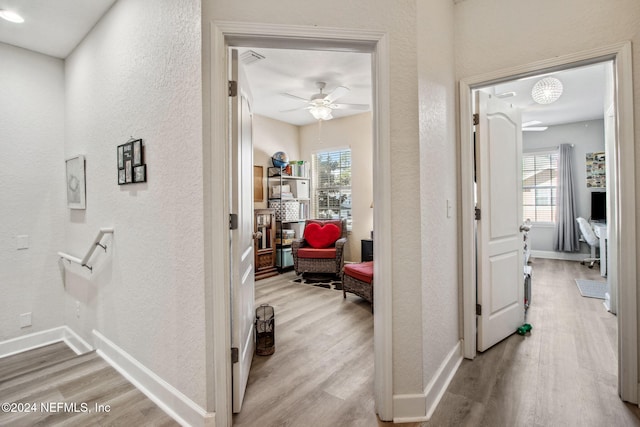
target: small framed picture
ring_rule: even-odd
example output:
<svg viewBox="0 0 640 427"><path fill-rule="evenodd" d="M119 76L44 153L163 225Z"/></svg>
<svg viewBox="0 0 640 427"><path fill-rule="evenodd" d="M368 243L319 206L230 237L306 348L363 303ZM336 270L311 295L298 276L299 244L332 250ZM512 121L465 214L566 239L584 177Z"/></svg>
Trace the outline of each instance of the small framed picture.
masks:
<svg viewBox="0 0 640 427"><path fill-rule="evenodd" d="M85 157L82 155L79 155L66 159L66 174L67 196L67 204L70 209L86 209L85 170Z"/></svg>
<svg viewBox="0 0 640 427"><path fill-rule="evenodd" d="M125 160L125 183L129 183L133 182L132 175L132 161L130 158L129 160Z"/></svg>
<svg viewBox="0 0 640 427"><path fill-rule="evenodd" d="M133 166L139 166L143 164L143 150L142 141L143 140L139 139L131 142L132 146L133 158Z"/></svg>
<svg viewBox="0 0 640 427"><path fill-rule="evenodd" d="M141 165L137 166L134 166L133 171L133 182L146 182L146 165Z"/></svg>
<svg viewBox="0 0 640 427"><path fill-rule="evenodd" d="M118 169L124 169L124 150L122 145L118 147L117 153L118 157Z"/></svg>
<svg viewBox="0 0 640 427"><path fill-rule="evenodd" d="M118 170L118 184L121 185L126 183L126 177L125 170L124 168Z"/></svg>

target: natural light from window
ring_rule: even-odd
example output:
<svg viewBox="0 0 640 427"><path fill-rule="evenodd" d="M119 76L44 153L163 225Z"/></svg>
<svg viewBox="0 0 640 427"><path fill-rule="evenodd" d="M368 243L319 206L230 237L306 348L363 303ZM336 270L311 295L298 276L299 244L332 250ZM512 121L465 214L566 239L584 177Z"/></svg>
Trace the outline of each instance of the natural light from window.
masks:
<svg viewBox="0 0 640 427"><path fill-rule="evenodd" d="M535 223L554 223L556 211L557 175L558 154L555 150L554 152L523 153L523 221L529 219Z"/></svg>
<svg viewBox="0 0 640 427"><path fill-rule="evenodd" d="M312 168L314 175L313 184L313 209L315 218L322 219L347 219L347 229L351 230L351 149L342 150L328 151L315 153L312 158Z"/></svg>

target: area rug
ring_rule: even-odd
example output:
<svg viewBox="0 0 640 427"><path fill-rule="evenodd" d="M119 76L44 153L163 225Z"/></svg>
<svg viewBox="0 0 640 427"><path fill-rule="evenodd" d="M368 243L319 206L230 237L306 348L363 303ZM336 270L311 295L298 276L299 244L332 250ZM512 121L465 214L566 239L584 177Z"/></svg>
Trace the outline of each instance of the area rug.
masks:
<svg viewBox="0 0 640 427"><path fill-rule="evenodd" d="M601 282L597 281L582 279L575 279L576 284L580 292L583 297L588 297L592 298L605 299L605 295L608 289L607 282Z"/></svg>
<svg viewBox="0 0 640 427"><path fill-rule="evenodd" d="M302 277L298 277L292 280L293 283L297 283L309 285L323 288L337 290L342 291L342 285L341 281L330 275L303 275Z"/></svg>

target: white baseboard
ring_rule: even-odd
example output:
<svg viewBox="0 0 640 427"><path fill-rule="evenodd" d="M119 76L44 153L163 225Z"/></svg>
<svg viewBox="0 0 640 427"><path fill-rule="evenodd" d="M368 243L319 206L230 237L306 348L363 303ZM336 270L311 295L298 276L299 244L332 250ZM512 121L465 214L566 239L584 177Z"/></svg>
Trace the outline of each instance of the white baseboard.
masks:
<svg viewBox="0 0 640 427"><path fill-rule="evenodd" d="M571 253L563 252L549 251L531 250L531 257L536 258L553 259L571 261L581 261L586 258L587 258L591 255L587 253Z"/></svg>
<svg viewBox="0 0 640 427"><path fill-rule="evenodd" d="M97 331L93 330L93 334L98 354L106 361L177 422L184 426L215 427L215 413L209 413L186 396L154 373Z"/></svg>
<svg viewBox="0 0 640 427"><path fill-rule="evenodd" d="M84 340L67 326L61 326L55 328L26 335L0 342L0 358L24 352L55 343L63 341L77 354L82 354L93 350L93 347Z"/></svg>
<svg viewBox="0 0 640 427"><path fill-rule="evenodd" d="M394 423L423 422L428 421L431 417L463 359L461 341L459 341L449 353L423 392L424 393L405 395L394 395L393 399L394 405L394 415L393 419Z"/></svg>

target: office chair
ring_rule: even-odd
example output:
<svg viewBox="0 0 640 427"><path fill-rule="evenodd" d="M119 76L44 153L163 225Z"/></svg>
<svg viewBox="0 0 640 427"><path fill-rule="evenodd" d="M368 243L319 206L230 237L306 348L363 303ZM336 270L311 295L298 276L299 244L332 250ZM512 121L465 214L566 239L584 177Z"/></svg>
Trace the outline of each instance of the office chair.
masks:
<svg viewBox="0 0 640 427"><path fill-rule="evenodd" d="M587 220L579 216L576 220L578 223L584 241L590 245L592 257L586 258L580 263L583 265L588 262L590 263L589 268L593 268L593 267L596 262L600 263L600 258L595 256L596 254L596 249L598 249L600 245L600 241L594 232L591 226Z"/></svg>

